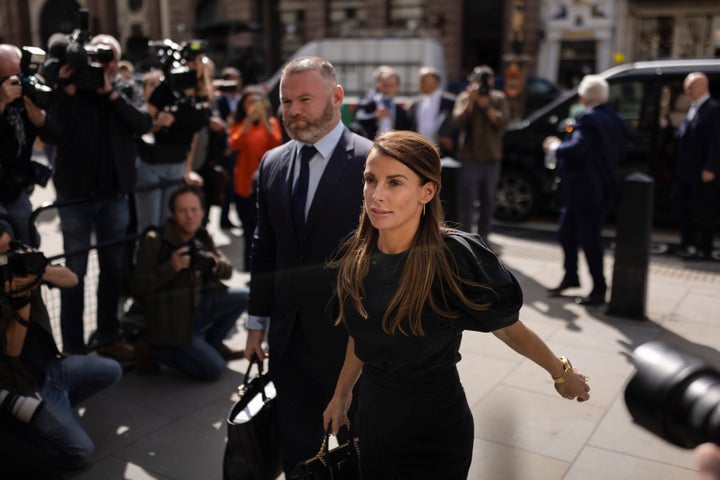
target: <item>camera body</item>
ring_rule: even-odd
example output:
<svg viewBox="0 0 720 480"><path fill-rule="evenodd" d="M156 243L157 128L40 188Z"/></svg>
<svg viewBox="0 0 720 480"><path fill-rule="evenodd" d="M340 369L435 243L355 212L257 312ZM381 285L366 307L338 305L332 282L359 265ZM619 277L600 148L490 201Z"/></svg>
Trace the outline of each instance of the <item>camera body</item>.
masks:
<svg viewBox="0 0 720 480"><path fill-rule="evenodd" d="M22 423L30 423L36 418L40 411L43 404L43 401L38 392L33 395L20 395L9 391L5 389L0 389L0 411L10 414Z"/></svg>
<svg viewBox="0 0 720 480"><path fill-rule="evenodd" d="M50 102L52 93L52 89L46 85L43 77L38 74L45 61L46 57L45 51L37 47L29 46L25 46L21 48L21 61L20 66L21 72L19 76L22 88L22 93L33 101L34 104L41 108L47 108Z"/></svg>
<svg viewBox="0 0 720 480"><path fill-rule="evenodd" d="M625 394L626 405L635 422L644 428L667 441L682 448L693 448L702 443L713 442L720 445L720 372L698 357L682 352L662 342L651 342L642 345L635 350L633 358L637 371L626 387Z"/></svg>
<svg viewBox="0 0 720 480"><path fill-rule="evenodd" d="M209 274L215 266L215 259L213 255L205 249L204 245L196 238L191 240L186 244L189 248L188 254L190 257L191 268L192 268L204 274Z"/></svg>
<svg viewBox="0 0 720 480"><path fill-rule="evenodd" d="M44 65L45 79L51 84L60 83L59 74L60 67L66 64L72 68L73 73L68 82L80 90L97 90L103 87L105 83L105 77L103 64L107 64L114 59L114 53L111 47L103 45L89 45L91 37L88 27L89 19L87 9L79 9L79 27L71 34L61 38L50 45L48 55Z"/></svg>
<svg viewBox="0 0 720 480"><path fill-rule="evenodd" d="M164 80L172 91L182 94L186 90L197 87L197 73L186 65L187 60L193 60L199 55L204 53L206 49L206 45L205 41L193 40L180 45L168 39L158 41L152 41L148 42L149 47L154 50L160 68L164 74Z"/></svg>
<svg viewBox="0 0 720 480"><path fill-rule="evenodd" d="M490 67L486 66L476 66L468 77L468 81L471 83L475 83L478 85L477 90L479 95L488 96L492 88L491 80L494 73Z"/></svg>
<svg viewBox="0 0 720 480"><path fill-rule="evenodd" d="M14 241L10 245L10 250L4 254L0 254L0 282L10 281L14 277L30 275L34 275L39 277L43 275L49 262L43 253L29 247L20 242Z"/></svg>

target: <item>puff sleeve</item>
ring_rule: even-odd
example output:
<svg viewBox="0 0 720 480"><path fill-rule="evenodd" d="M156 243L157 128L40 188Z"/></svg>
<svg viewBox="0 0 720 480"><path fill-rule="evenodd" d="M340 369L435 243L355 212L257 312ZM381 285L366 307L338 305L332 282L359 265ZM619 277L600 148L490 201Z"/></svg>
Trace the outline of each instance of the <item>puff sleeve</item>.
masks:
<svg viewBox="0 0 720 480"><path fill-rule="evenodd" d="M462 286L466 297L475 302L488 304L488 309L480 311L467 307L456 297L448 298L449 306L461 314L456 318L452 319L453 325L457 329L489 332L509 326L519 320L519 311L523 302L522 290L515 277L487 247L478 235L457 231L448 235L446 241L451 257L451 265L456 264L461 277L486 286L482 287L467 285Z"/></svg>

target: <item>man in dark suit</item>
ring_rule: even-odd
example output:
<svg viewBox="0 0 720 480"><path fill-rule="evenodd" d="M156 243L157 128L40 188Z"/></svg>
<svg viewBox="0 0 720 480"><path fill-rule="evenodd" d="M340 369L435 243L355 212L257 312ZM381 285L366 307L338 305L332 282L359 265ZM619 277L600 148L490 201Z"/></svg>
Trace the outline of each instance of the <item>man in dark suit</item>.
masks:
<svg viewBox="0 0 720 480"><path fill-rule="evenodd" d="M335 326L325 309L332 295L332 279L324 265L342 239L357 227L363 196L362 171L371 142L349 131L340 120L340 110L344 95L342 87L338 85L334 68L328 61L315 57L302 57L293 60L284 68L280 83L280 98L284 125L292 140L266 153L260 165L257 191L258 221L253 240L246 358L267 358L261 345L267 331L270 356L270 368L277 391L280 436L285 456L284 463L286 474L300 461L314 456L323 438L322 413L332 395L344 357L347 338L344 328Z"/></svg>
<svg viewBox="0 0 720 480"><path fill-rule="evenodd" d="M400 77L394 69L388 67L381 70L377 81L378 92L363 101L358 106L354 118L354 122L365 137L372 139L379 134L391 130L409 130L411 125L408 115L404 107L396 102L395 98L400 88Z"/></svg>
<svg viewBox="0 0 720 480"><path fill-rule="evenodd" d="M675 134L676 175L672 197L673 205L680 227L680 247L678 254L682 257L690 259L711 259L713 243L714 215L717 207L720 166L720 104L710 96L707 76L700 72L694 72L687 75L683 86L690 99L689 111Z"/></svg>
<svg viewBox="0 0 720 480"><path fill-rule="evenodd" d="M457 131L454 125L452 114L456 99L454 95L441 89L441 75L434 67L424 66L418 72L420 94L411 104L407 111L411 130L419 133L439 147L442 156L453 156L457 139Z"/></svg>
<svg viewBox="0 0 720 480"><path fill-rule="evenodd" d="M548 137L543 144L544 149L557 157L557 173L560 179L560 193L563 204L558 235L564 254L564 277L559 286L550 290L551 294L558 295L567 288L580 287L578 273L578 247L582 247L593 282L593 288L588 296L575 299L576 303L591 306L604 304L607 288L603 271L604 246L601 234L607 213L616 199L618 187L616 170L619 162L625 157L628 137L623 119L606 104L608 97L608 83L601 77L594 75L586 75L578 87L578 95L586 110L576 118L574 129L562 143L557 137Z"/></svg>

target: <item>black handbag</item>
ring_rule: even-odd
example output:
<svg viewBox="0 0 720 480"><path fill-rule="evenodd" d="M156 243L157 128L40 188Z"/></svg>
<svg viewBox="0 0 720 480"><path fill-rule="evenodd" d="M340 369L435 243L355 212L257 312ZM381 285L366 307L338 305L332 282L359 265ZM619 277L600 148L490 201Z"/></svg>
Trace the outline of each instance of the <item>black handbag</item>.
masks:
<svg viewBox="0 0 720 480"><path fill-rule="evenodd" d="M228 437L223 462L223 480L273 480L279 476L282 471L282 455L277 425L276 391L269 372L263 372L263 362L254 357L251 361L242 384L238 387L239 399L231 409L227 419ZM257 365L258 374L251 378L250 374L253 364Z"/></svg>
<svg viewBox="0 0 720 480"><path fill-rule="evenodd" d="M347 428L351 438L333 449L329 449L329 430L325 435L319 451L315 456L297 465L294 469L289 480L361 480L359 440L348 424Z"/></svg>

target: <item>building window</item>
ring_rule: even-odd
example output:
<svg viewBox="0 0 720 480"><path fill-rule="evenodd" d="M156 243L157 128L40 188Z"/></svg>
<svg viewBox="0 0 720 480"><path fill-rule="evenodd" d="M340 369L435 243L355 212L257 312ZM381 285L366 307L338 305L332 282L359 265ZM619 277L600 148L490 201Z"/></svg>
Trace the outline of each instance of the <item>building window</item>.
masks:
<svg viewBox="0 0 720 480"><path fill-rule="evenodd" d="M425 13L427 9L426 0L393 0L390 2L389 21L389 27L398 27L412 31L416 31L425 26Z"/></svg>
<svg viewBox="0 0 720 480"><path fill-rule="evenodd" d="M720 16L704 15L689 15L679 14L671 16L644 17L638 18L638 27L635 42L635 59L640 60L646 60L672 58L709 58L720 54Z"/></svg>

